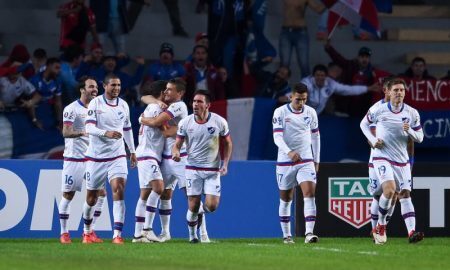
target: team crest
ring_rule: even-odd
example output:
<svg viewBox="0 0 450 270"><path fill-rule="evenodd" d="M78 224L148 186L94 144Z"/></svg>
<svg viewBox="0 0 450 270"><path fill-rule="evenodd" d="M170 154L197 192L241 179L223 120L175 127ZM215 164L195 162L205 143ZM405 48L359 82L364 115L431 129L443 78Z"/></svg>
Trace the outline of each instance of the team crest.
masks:
<svg viewBox="0 0 450 270"><path fill-rule="evenodd" d="M215 128L213 127L208 127L207 129L210 134L214 134L215 132Z"/></svg>
<svg viewBox="0 0 450 270"><path fill-rule="evenodd" d="M337 178L329 178L329 198L328 205L329 203L328 211L335 216L358 229L370 222L371 217L370 212L370 208L372 200L372 197L369 192L369 178Z"/></svg>
<svg viewBox="0 0 450 270"><path fill-rule="evenodd" d="M309 117L304 117L304 120L307 125L309 125L311 122L311 118Z"/></svg>

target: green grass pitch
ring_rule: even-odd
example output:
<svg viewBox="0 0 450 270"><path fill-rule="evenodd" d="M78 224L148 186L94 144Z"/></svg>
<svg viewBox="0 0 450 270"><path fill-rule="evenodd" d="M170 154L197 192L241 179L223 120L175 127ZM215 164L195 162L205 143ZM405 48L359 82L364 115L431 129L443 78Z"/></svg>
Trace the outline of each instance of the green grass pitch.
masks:
<svg viewBox="0 0 450 270"><path fill-rule="evenodd" d="M288 245L282 244L280 239L218 239L210 244L189 244L186 240L178 239L159 244L132 244L129 238L123 246L114 245L106 241L102 244L82 245L79 239L73 239L74 243L70 245L60 245L57 239L0 239L0 269L10 270L17 269L47 270L58 269L66 270L95 269L109 270L118 269L162 269L166 270L175 269L228 269L232 270L245 269L261 270L266 269L305 269L309 270L328 269L334 270L343 269L347 270L358 269L390 269L397 270L406 269L410 270L427 269L434 270L443 269L450 270L450 238L426 238L423 242L416 244L408 244L406 238L389 238L387 244L380 246L374 245L369 238L321 238L318 244L303 244L303 238L297 238L295 245Z"/></svg>

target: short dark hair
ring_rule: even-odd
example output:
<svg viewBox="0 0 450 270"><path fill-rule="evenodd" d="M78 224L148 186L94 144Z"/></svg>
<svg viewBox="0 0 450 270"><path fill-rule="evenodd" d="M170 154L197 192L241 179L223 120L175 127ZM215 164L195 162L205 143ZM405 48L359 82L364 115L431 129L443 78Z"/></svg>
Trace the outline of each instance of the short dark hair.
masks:
<svg viewBox="0 0 450 270"><path fill-rule="evenodd" d="M424 58L420 57L416 57L412 60L411 64L418 63L416 62L421 62L425 64L426 64L426 62Z"/></svg>
<svg viewBox="0 0 450 270"><path fill-rule="evenodd" d="M116 75L112 73L111 73L107 75L106 75L103 81L103 84L107 84L111 81L109 80L115 79L119 79L120 81L120 78Z"/></svg>
<svg viewBox="0 0 450 270"><path fill-rule="evenodd" d="M39 49L34 50L33 55L33 57L40 59L47 58L47 54L46 50L42 48L37 48Z"/></svg>
<svg viewBox="0 0 450 270"><path fill-rule="evenodd" d="M84 50L78 45L69 45L64 51L64 56L63 54L64 60L66 60L67 62L71 62L79 57L84 54Z"/></svg>
<svg viewBox="0 0 450 270"><path fill-rule="evenodd" d="M322 71L326 73L324 74L328 74L328 70L326 66L322 64L319 64L313 67L313 74L312 72L313 76L317 71Z"/></svg>
<svg viewBox="0 0 450 270"><path fill-rule="evenodd" d="M391 89L393 85L400 84L402 84L405 88L407 87L406 83L403 79L399 78L394 78L388 81L390 82L387 82L387 85L388 89Z"/></svg>
<svg viewBox="0 0 450 270"><path fill-rule="evenodd" d="M302 83L295 83L292 88L292 94L298 93L299 94L308 93L308 89L306 85Z"/></svg>
<svg viewBox="0 0 450 270"><path fill-rule="evenodd" d="M161 94L165 91L167 83L167 81L161 80L157 80L159 81L155 81L148 83L146 83L143 87L141 93L141 95L151 95L156 98L159 98Z"/></svg>
<svg viewBox="0 0 450 270"><path fill-rule="evenodd" d="M60 59L59 59L55 57L50 57L52 58L48 58L46 62L46 66L50 66L56 63L60 63L61 62Z"/></svg>
<svg viewBox="0 0 450 270"><path fill-rule="evenodd" d="M396 78L395 76L386 76L388 77L384 77L382 80L382 86L383 88L387 88L390 81Z"/></svg>
<svg viewBox="0 0 450 270"><path fill-rule="evenodd" d="M92 80L96 81L96 79L94 77L90 76L83 76L78 80L77 89L77 90L81 92L81 89L85 88L86 84L87 79L88 80Z"/></svg>
<svg viewBox="0 0 450 270"><path fill-rule="evenodd" d="M182 78L178 77L176 78L171 79L166 83L170 83L175 85L177 92L185 92L186 90L186 83Z"/></svg>
<svg viewBox="0 0 450 270"><path fill-rule="evenodd" d="M205 96L205 99L207 103L211 103L212 100L210 92L207 90L199 89L194 92L193 97L195 97L197 95L201 95Z"/></svg>
<svg viewBox="0 0 450 270"><path fill-rule="evenodd" d="M208 48L206 46L202 45L195 45L193 48L192 53L193 55L198 48L203 48L206 52L207 54L208 52Z"/></svg>

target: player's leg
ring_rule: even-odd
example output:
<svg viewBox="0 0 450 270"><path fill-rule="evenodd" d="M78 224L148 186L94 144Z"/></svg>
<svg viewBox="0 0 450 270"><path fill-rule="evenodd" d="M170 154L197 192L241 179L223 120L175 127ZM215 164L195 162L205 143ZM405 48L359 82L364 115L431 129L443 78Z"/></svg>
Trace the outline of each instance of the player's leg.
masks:
<svg viewBox="0 0 450 270"><path fill-rule="evenodd" d="M146 238L142 235L145 220L146 206L146 202L151 191L151 188L142 188L142 186L141 185L140 191L140 195L136 205L135 212L135 227L134 236L132 242L135 243L148 242Z"/></svg>
<svg viewBox="0 0 450 270"><path fill-rule="evenodd" d="M371 215L371 221L372 231L376 228L378 221L379 216L378 215L378 211L379 205L378 203L380 196L375 195L372 199L370 211Z"/></svg>
<svg viewBox="0 0 450 270"><path fill-rule="evenodd" d="M280 197L279 204L279 216L280 224L283 235L283 242L287 244L293 244L294 242L292 238L291 227L291 212L293 196L294 192L294 188L297 184L295 177L295 172L293 166L276 166L277 182L279 190Z"/></svg>
<svg viewBox="0 0 450 270"><path fill-rule="evenodd" d="M197 234L198 222L198 211L200 206L201 196L203 192L204 181L199 174L199 172L195 170L186 170L186 187L188 198L188 210L186 216L187 221L188 225L189 237L189 241L192 243L197 243L199 242Z"/></svg>
<svg viewBox="0 0 450 270"><path fill-rule="evenodd" d="M416 221L414 205L413 205L411 197L412 183L412 177L409 165L402 167L396 168L395 172L399 179L400 185L401 190L399 194L399 199L401 207L401 213L405 223L408 234L408 239L410 243L416 243L424 239L424 233L416 231Z"/></svg>
<svg viewBox="0 0 450 270"><path fill-rule="evenodd" d="M314 235L314 231L316 216L317 211L315 201L316 175L314 164L312 162L300 165L296 165L299 167L296 178L302 191L304 203L305 232L305 243L315 243L319 241L318 236Z"/></svg>
<svg viewBox="0 0 450 270"><path fill-rule="evenodd" d="M124 197L125 187L128 171L126 158L118 158L118 159L108 162L108 177L111 188L112 193L113 205L113 210L114 226L113 243L118 244L123 244L124 240L121 236L124 224L125 214L125 202Z"/></svg>
<svg viewBox="0 0 450 270"><path fill-rule="evenodd" d="M71 241L67 225L70 213L70 204L74 196L75 192L76 191L72 191L70 192L64 192L58 207L60 223L61 230L60 233L60 242L63 244L69 244L72 242Z"/></svg>
<svg viewBox="0 0 450 270"><path fill-rule="evenodd" d="M170 228L170 222L172 211L172 198L173 192L172 188L165 188L162 194L161 193L159 210L161 225L161 233L159 237L159 239L163 242L167 241L171 239Z"/></svg>
<svg viewBox="0 0 450 270"><path fill-rule="evenodd" d="M148 240L155 242L162 242L155 234L153 230L153 224L160 197L164 189L164 184L161 176L159 173L159 178L155 179L150 182L152 189L151 193L148 197L146 204L146 209L145 222L143 230L144 234Z"/></svg>
<svg viewBox="0 0 450 270"><path fill-rule="evenodd" d="M98 193L97 201L94 207L95 207L94 215L93 217L93 221L91 225L91 238L94 242L98 243L102 243L104 241L96 235L95 231L95 227L97 220L101 215L104 203L106 199L106 189L100 189Z"/></svg>
<svg viewBox="0 0 450 270"><path fill-rule="evenodd" d="M368 189L370 194L373 196L370 210L371 216L371 223L372 229L370 234L372 235L372 234L376 227L378 222L378 206L379 208L378 202L382 191L381 184L380 184L373 167L373 164L369 164L369 185Z"/></svg>

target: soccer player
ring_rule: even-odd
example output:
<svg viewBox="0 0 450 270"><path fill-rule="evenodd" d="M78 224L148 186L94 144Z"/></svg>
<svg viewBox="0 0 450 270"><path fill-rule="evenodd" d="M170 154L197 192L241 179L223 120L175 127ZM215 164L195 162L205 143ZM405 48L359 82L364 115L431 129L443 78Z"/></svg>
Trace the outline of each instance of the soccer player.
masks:
<svg viewBox="0 0 450 270"><path fill-rule="evenodd" d="M132 169L136 166L137 162L129 113L129 108L126 102L118 97L121 89L121 83L119 78L114 75L109 75L105 77L104 84L105 93L93 99L88 106L88 114L86 122L86 130L89 135L89 145L85 155L87 160L86 169L86 182L87 190L86 201L83 206L84 231L83 238L83 243L92 243L92 230L91 226L93 215L93 207L96 203L99 191L104 188L106 179L108 179L113 193L113 205L114 227L113 244L123 244L124 240L121 236L125 214L124 190L128 171L124 141L125 141L131 154L130 159Z"/></svg>
<svg viewBox="0 0 450 270"><path fill-rule="evenodd" d="M164 189L164 183L160 168L162 154L165 139L162 131L157 127L150 127L142 123L139 132L139 144L136 150L137 155L140 190L140 197L137 202L135 213L135 231L132 243L139 243L160 242L160 240L153 231L153 223L160 196ZM143 94L148 94L160 100L164 97L163 93L166 85L166 81L157 81L151 83L148 90ZM163 112L159 105L155 103L148 104L143 114L143 117L156 117Z"/></svg>
<svg viewBox="0 0 450 270"><path fill-rule="evenodd" d="M82 185L84 178L86 160L84 154L88 146L88 137L85 128L85 120L88 111L87 107L92 99L96 97L98 93L98 87L96 81L91 77L83 77L77 87L81 94L80 98L65 107L63 113L63 136L65 140L64 161L62 175L62 190L63 194L59 206L59 214L61 229L60 243L69 245L71 241L67 225L70 213L70 205L76 191L81 191ZM106 193L105 189L100 189L99 196L95 208L94 219L91 226L94 226L96 219L100 216ZM97 236L93 230L90 238L95 242L104 242Z"/></svg>
<svg viewBox="0 0 450 270"><path fill-rule="evenodd" d="M383 104L368 114L361 122L360 127L374 149L373 158L374 170L383 190L379 200L378 221L376 230L373 236L376 244L383 244L387 242L386 232L386 218L390 208L392 207L392 202L397 186L400 191L401 212L408 230L409 243L415 243L423 240L423 233L415 231L415 216L414 207L411 200L410 193L412 186L412 179L407 148L409 138L419 143L423 141L423 131L421 126L419 113L413 108L403 103L405 93L406 85L404 81L400 79L392 79L387 85L389 89L390 101ZM374 136L370 130L370 124L376 124L376 136Z"/></svg>
<svg viewBox="0 0 450 270"><path fill-rule="evenodd" d="M210 102L211 102L209 93L204 90L198 90L194 93L193 104L193 109L194 113L180 121L178 125L177 137L172 150L172 159L178 163L181 159L181 150L185 141L187 154L186 165L186 190L188 198L188 205L187 218L189 233L189 239L191 243L198 243L197 229L198 223L198 215L201 202L201 195L205 193L205 202L203 206L204 212L209 213L215 211L219 205L221 188L220 176L226 175L228 170L228 165L231 157L232 147L232 143L228 128L228 124L225 119L214 113L209 112ZM219 151L220 137L223 137L224 155L224 159L222 165Z"/></svg>
<svg viewBox="0 0 450 270"><path fill-rule="evenodd" d="M171 239L170 230L170 218L172 210L171 199L172 201L173 192L178 182L178 187L186 193L185 174L185 162L187 154L183 144L180 155L181 159L179 163L172 160L172 149L175 142L176 131L178 123L188 115L188 110L186 104L182 101L186 88L185 82L181 78L176 78L168 81L166 89L164 92L164 100L169 106L163 113L154 118L141 117L141 123L153 127L160 127L168 123L168 127L165 133L167 137L165 143L162 157L163 159L161 168L164 181L165 189L161 196L161 201L159 211L161 222L162 232L160 236L161 241L167 241ZM203 207L201 202L199 210L200 239L202 243L209 243L210 241L206 227L206 220ZM159 100L154 100L150 95L143 102L150 103L157 103ZM153 210L151 208L146 209Z"/></svg>
<svg viewBox="0 0 450 270"><path fill-rule="evenodd" d="M305 104L308 97L308 90L306 85L302 83L298 83L293 86L289 103L276 109L273 116L273 135L274 141L278 148L278 152L276 172L280 196L279 212L281 228L283 233L283 242L286 244L293 244L290 224L291 212L291 206L295 187L299 185L303 193L305 226L305 243L313 243L318 242L319 238L313 233L316 217L315 191L317 174L319 169L320 155L320 138L317 113L313 108Z"/></svg>

